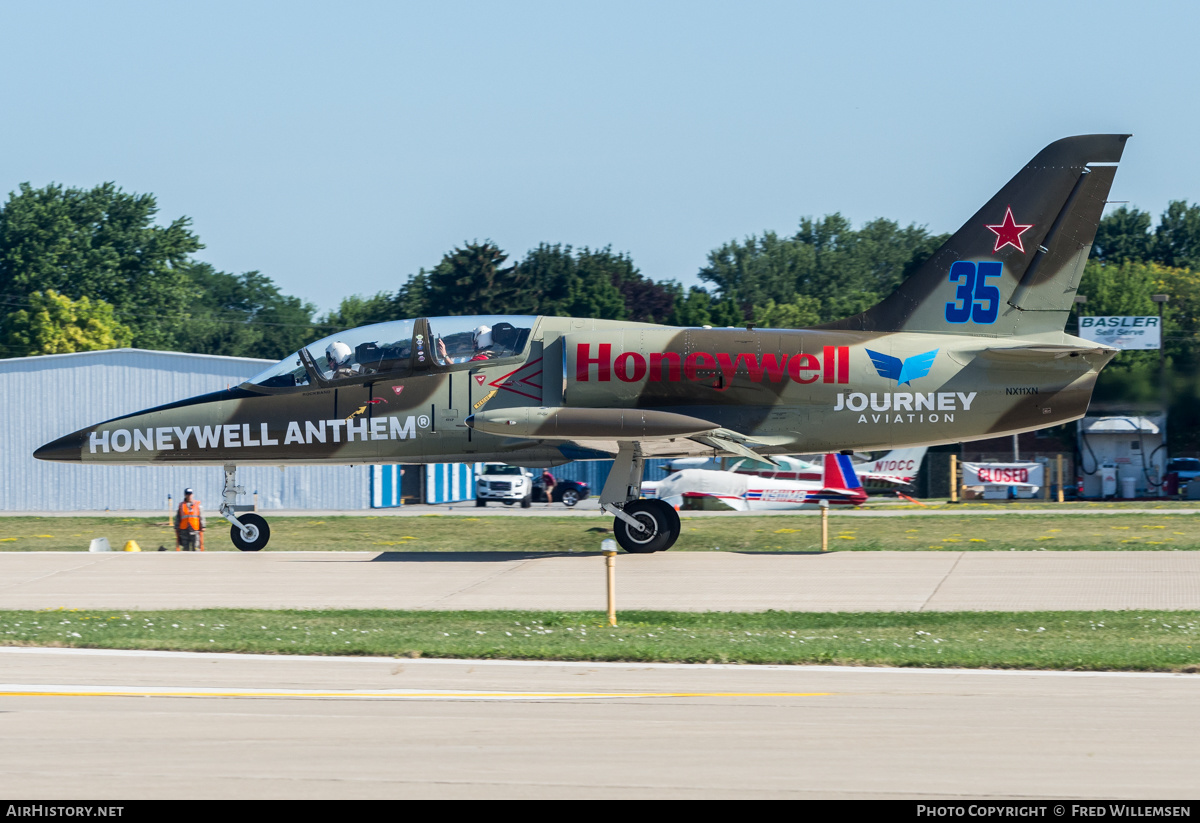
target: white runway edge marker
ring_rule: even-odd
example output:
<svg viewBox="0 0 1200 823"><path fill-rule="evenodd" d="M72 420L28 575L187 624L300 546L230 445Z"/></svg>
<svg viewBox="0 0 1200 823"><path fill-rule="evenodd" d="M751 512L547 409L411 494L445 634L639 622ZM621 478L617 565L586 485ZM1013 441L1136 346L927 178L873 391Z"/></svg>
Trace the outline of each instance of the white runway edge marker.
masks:
<svg viewBox="0 0 1200 823"><path fill-rule="evenodd" d="M768 671L796 674L823 672L870 675L875 674L954 675L1098 678L1188 678L1200 681L1196 674L1171 672L1084 671L907 667L878 667L856 666L752 664L726 664L528 660L337 656L253 654L139 650L63 648L59 647L0 646L0 653L89 656L154 657L185 659L241 661L308 661L316 663L393 664L437 666L444 665L586 668L608 668L617 669Z"/></svg>

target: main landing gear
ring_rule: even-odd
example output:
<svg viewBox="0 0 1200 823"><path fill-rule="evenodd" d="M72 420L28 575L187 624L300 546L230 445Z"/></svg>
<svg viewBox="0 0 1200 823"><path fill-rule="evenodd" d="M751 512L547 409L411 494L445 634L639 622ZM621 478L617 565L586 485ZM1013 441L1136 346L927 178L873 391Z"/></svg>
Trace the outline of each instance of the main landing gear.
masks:
<svg viewBox="0 0 1200 823"><path fill-rule="evenodd" d="M672 506L659 499L639 500L645 461L639 444L622 442L610 473L600 496L600 508L615 516L614 535L618 543L629 553L649 553L667 550L675 543L681 532L680 518Z"/></svg>
<svg viewBox="0 0 1200 823"><path fill-rule="evenodd" d="M225 480L219 513L231 523L231 540L240 551L259 551L267 545L270 537L270 529L266 519L254 513L244 513L237 516L234 502L238 495L245 494L245 488L236 484L236 465L226 464L224 468Z"/></svg>

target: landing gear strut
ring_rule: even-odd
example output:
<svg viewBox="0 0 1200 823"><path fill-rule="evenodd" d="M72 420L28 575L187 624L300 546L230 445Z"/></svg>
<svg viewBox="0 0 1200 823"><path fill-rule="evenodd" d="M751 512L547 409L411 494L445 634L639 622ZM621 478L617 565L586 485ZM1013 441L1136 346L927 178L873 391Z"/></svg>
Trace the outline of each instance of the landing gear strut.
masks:
<svg viewBox="0 0 1200 823"><path fill-rule="evenodd" d="M673 507L661 500L639 500L645 461L639 444L622 442L610 473L600 496L600 508L615 516L614 535L618 543L629 553L649 553L668 550L679 537L681 530L680 518Z"/></svg>
<svg viewBox="0 0 1200 823"><path fill-rule="evenodd" d="M245 494L245 488L236 484L236 465L227 464L224 466L225 480L219 512L231 524L231 540L240 551L258 551L265 547L270 538L270 529L265 519L255 513L246 513L238 517L234 505L237 496Z"/></svg>

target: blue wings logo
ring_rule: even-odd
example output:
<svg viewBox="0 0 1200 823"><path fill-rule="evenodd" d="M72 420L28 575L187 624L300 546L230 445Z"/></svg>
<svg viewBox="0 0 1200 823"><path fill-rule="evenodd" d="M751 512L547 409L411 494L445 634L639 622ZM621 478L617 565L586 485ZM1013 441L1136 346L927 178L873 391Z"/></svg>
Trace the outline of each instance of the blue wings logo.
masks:
<svg viewBox="0 0 1200 823"><path fill-rule="evenodd" d="M930 372L939 349L921 354L915 355L904 360L882 353L866 350L881 377L895 379L899 385L908 385L913 380L927 376Z"/></svg>

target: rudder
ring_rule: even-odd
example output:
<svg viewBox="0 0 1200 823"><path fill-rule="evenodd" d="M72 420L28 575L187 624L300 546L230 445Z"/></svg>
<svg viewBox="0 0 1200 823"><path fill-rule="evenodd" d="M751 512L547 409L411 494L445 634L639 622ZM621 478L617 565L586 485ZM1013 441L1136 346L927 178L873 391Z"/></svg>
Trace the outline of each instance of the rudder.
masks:
<svg viewBox="0 0 1200 823"><path fill-rule="evenodd" d="M861 482L858 477L851 459L849 455L829 453L824 456L824 469L823 484L826 489L834 489L857 490L862 488Z"/></svg>

